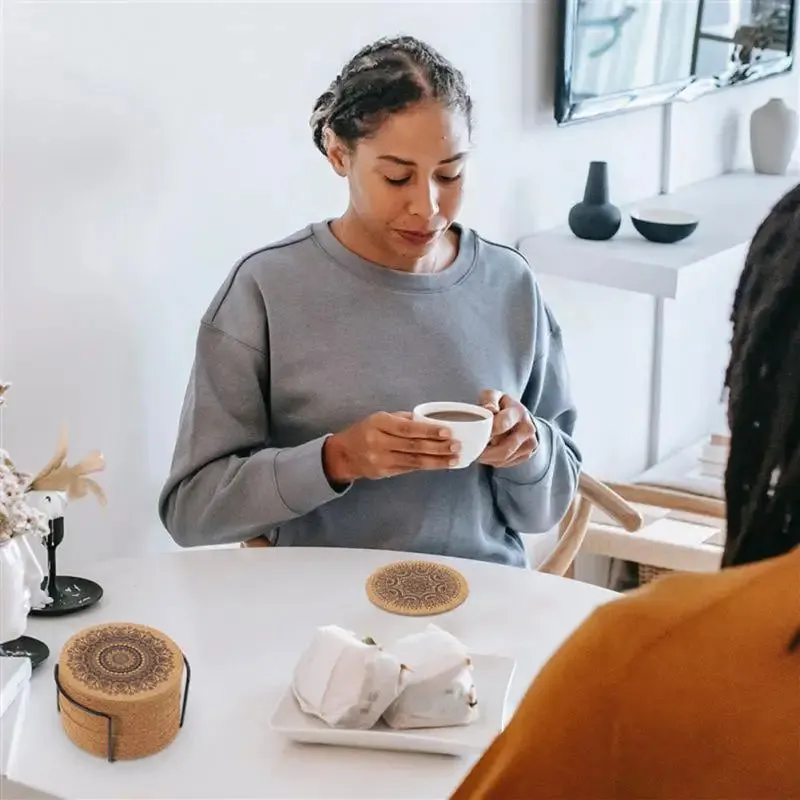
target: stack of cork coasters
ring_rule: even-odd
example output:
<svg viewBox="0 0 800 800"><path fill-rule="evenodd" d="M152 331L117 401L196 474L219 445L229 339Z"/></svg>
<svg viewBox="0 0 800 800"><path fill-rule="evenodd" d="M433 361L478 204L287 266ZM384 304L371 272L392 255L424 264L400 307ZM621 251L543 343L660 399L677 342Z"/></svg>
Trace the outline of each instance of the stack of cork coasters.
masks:
<svg viewBox="0 0 800 800"><path fill-rule="evenodd" d="M78 747L109 760L142 758L160 751L173 741L183 723L190 676L189 662L175 643L160 631L142 625L127 623L110 623L84 629L69 639L64 646L55 669L59 713L65 733Z"/></svg>

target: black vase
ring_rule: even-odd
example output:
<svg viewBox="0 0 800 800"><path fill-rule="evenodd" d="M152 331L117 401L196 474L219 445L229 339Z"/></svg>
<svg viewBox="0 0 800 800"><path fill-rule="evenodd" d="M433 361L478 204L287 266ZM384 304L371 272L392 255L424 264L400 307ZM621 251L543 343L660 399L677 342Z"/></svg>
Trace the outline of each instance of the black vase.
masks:
<svg viewBox="0 0 800 800"><path fill-rule="evenodd" d="M590 163L586 183L583 201L576 204L569 212L568 221L569 227L576 236L583 239L599 241L611 239L619 230L621 223L620 209L608 201L608 174L607 161L594 161Z"/></svg>

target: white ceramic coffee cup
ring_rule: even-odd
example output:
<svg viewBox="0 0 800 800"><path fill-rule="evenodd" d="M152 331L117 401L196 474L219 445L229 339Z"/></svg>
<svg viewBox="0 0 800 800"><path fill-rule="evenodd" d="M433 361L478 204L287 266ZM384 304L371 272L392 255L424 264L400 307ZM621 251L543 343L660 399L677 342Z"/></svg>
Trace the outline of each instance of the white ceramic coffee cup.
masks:
<svg viewBox="0 0 800 800"><path fill-rule="evenodd" d="M457 464L453 468L458 469L467 467L477 459L486 447L491 437L494 414L488 409L472 404L457 402L429 402L417 406L413 411L414 418L419 421L429 422L449 429L452 433L453 440L458 442L461 446ZM429 415L443 412L459 412L473 415L478 418L473 421L458 421L439 419L432 419Z"/></svg>

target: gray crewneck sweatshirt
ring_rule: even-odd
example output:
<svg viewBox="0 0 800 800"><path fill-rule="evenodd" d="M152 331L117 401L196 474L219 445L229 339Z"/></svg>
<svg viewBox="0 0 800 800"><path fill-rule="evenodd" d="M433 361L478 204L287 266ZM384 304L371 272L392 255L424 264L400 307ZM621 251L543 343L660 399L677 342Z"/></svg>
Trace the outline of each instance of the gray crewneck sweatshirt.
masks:
<svg viewBox="0 0 800 800"><path fill-rule="evenodd" d="M562 519L575 490L581 457L571 437L575 421L559 327L541 297L532 270L517 251L485 240L461 226L459 252L451 266L436 274L408 274L368 262L341 245L323 221L241 259L224 282L201 321L171 469L159 500L159 517L176 542L183 546L231 543L265 534L275 545L375 548L464 557L521 566L527 562L519 532L546 532ZM377 411L402 411L431 400L477 402L484 388L496 389L522 401L533 416L540 442L534 457L517 467L494 469L475 464L465 469L417 472L379 481L361 480L339 493L330 486L321 463L324 438Z"/></svg>

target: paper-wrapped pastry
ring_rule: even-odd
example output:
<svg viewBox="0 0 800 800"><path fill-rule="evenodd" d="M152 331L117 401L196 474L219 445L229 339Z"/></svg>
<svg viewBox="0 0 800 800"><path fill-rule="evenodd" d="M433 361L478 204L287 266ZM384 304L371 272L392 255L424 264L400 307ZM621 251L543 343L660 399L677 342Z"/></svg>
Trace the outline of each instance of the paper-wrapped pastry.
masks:
<svg viewBox="0 0 800 800"><path fill-rule="evenodd" d="M478 705L471 661L465 647L458 639L435 625L429 625L425 631L401 639L390 648L392 653L407 669L403 671L401 693L382 716L384 720L391 728L400 729L444 727L470 724L478 718Z"/></svg>
<svg viewBox="0 0 800 800"><path fill-rule="evenodd" d="M295 696L303 712L315 716L334 728L369 729L375 725L389 705L398 697L401 686L401 663L394 654L385 651L369 640L361 641L352 633L337 626L325 626L317 630L310 644L295 667L292 688Z"/></svg>

